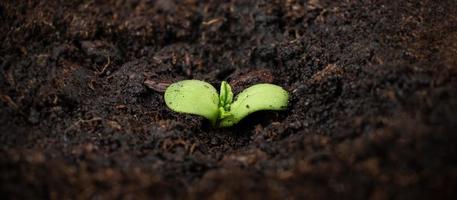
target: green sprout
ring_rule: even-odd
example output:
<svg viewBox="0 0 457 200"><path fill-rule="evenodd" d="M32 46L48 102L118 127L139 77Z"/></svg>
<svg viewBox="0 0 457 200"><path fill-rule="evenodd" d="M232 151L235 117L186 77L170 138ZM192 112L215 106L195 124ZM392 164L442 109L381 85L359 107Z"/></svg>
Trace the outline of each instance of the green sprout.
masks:
<svg viewBox="0 0 457 200"><path fill-rule="evenodd" d="M236 96L234 101L231 86L225 81L221 82L220 94L218 95L216 90L213 86L206 82L197 80L184 80L172 84L166 89L164 97L167 106L172 110L176 112L192 114L203 116L209 120L213 126L226 127L232 126L248 115L254 112L264 110L284 110L287 106L289 93L279 86L271 84L260 84L254 85L246 89Z"/></svg>

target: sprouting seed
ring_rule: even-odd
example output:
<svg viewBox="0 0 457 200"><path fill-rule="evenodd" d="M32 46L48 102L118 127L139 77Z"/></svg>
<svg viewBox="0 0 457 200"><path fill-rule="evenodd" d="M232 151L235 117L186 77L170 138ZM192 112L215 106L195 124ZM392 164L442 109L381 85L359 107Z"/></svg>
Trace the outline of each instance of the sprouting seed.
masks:
<svg viewBox="0 0 457 200"><path fill-rule="evenodd" d="M283 110L287 108L288 101L289 93L279 86L271 84L257 84L246 89L239 94L234 99L230 84L224 81L222 81L219 96L217 90L211 85L203 81L195 80L185 80L170 85L166 90L164 95L167 106L172 110L178 112L199 115L204 117L211 121L213 126L226 127L232 126L251 113L262 110Z"/></svg>

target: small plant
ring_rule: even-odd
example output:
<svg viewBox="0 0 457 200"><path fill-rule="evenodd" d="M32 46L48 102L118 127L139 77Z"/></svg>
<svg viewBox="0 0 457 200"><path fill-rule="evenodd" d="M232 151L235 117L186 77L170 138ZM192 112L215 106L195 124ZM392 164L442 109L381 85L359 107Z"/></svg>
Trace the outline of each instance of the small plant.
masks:
<svg viewBox="0 0 457 200"><path fill-rule="evenodd" d="M251 113L262 110L284 110L287 106L289 93L279 86L271 84L257 84L246 89L236 96L234 101L231 87L226 81L222 81L219 96L216 89L211 85L203 81L195 80L184 80L170 85L166 90L164 95L167 106L172 110L178 112L199 115L204 117L211 121L213 126L227 127L232 126Z"/></svg>

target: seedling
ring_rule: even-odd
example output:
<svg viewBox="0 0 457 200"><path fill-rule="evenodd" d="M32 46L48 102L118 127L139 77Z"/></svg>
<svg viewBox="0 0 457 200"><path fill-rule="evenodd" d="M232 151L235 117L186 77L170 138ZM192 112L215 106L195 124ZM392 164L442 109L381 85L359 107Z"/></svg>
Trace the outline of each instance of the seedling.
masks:
<svg viewBox="0 0 457 200"><path fill-rule="evenodd" d="M262 110L284 110L287 106L289 93L279 86L271 84L260 84L254 85L246 89L236 96L234 101L231 87L226 81L222 81L219 96L216 89L211 85L203 81L195 80L184 80L172 84L166 89L164 97L167 105L170 109L177 112L199 115L204 117L211 121L213 126L228 127L232 126L251 113Z"/></svg>

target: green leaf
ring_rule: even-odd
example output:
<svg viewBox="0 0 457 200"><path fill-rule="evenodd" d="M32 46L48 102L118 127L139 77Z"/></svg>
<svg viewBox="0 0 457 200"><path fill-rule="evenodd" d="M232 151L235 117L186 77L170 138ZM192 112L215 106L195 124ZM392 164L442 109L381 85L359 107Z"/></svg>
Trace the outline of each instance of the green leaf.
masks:
<svg viewBox="0 0 457 200"><path fill-rule="evenodd" d="M231 87L226 81L222 81L220 91L220 98L219 96L220 102L219 107L223 107L224 109L228 109L233 100L233 95Z"/></svg>
<svg viewBox="0 0 457 200"><path fill-rule="evenodd" d="M219 111L220 111L218 120L221 120L228 117L232 116L232 114L224 109L223 107L219 107Z"/></svg>
<svg viewBox="0 0 457 200"><path fill-rule="evenodd" d="M202 81L196 80L185 80L175 83L171 84L166 90L164 95L167 106L172 110L177 112L193 114L202 116L210 120L214 126L219 116L219 98L216 90L213 86L208 83Z"/></svg>
<svg viewBox="0 0 457 200"><path fill-rule="evenodd" d="M236 96L236 100L232 103L230 107L230 111L231 115L221 120L219 126L224 127L232 126L248 115L254 112L262 110L282 110L286 109L288 103L289 93L279 86L271 84L257 84L246 89Z"/></svg>

